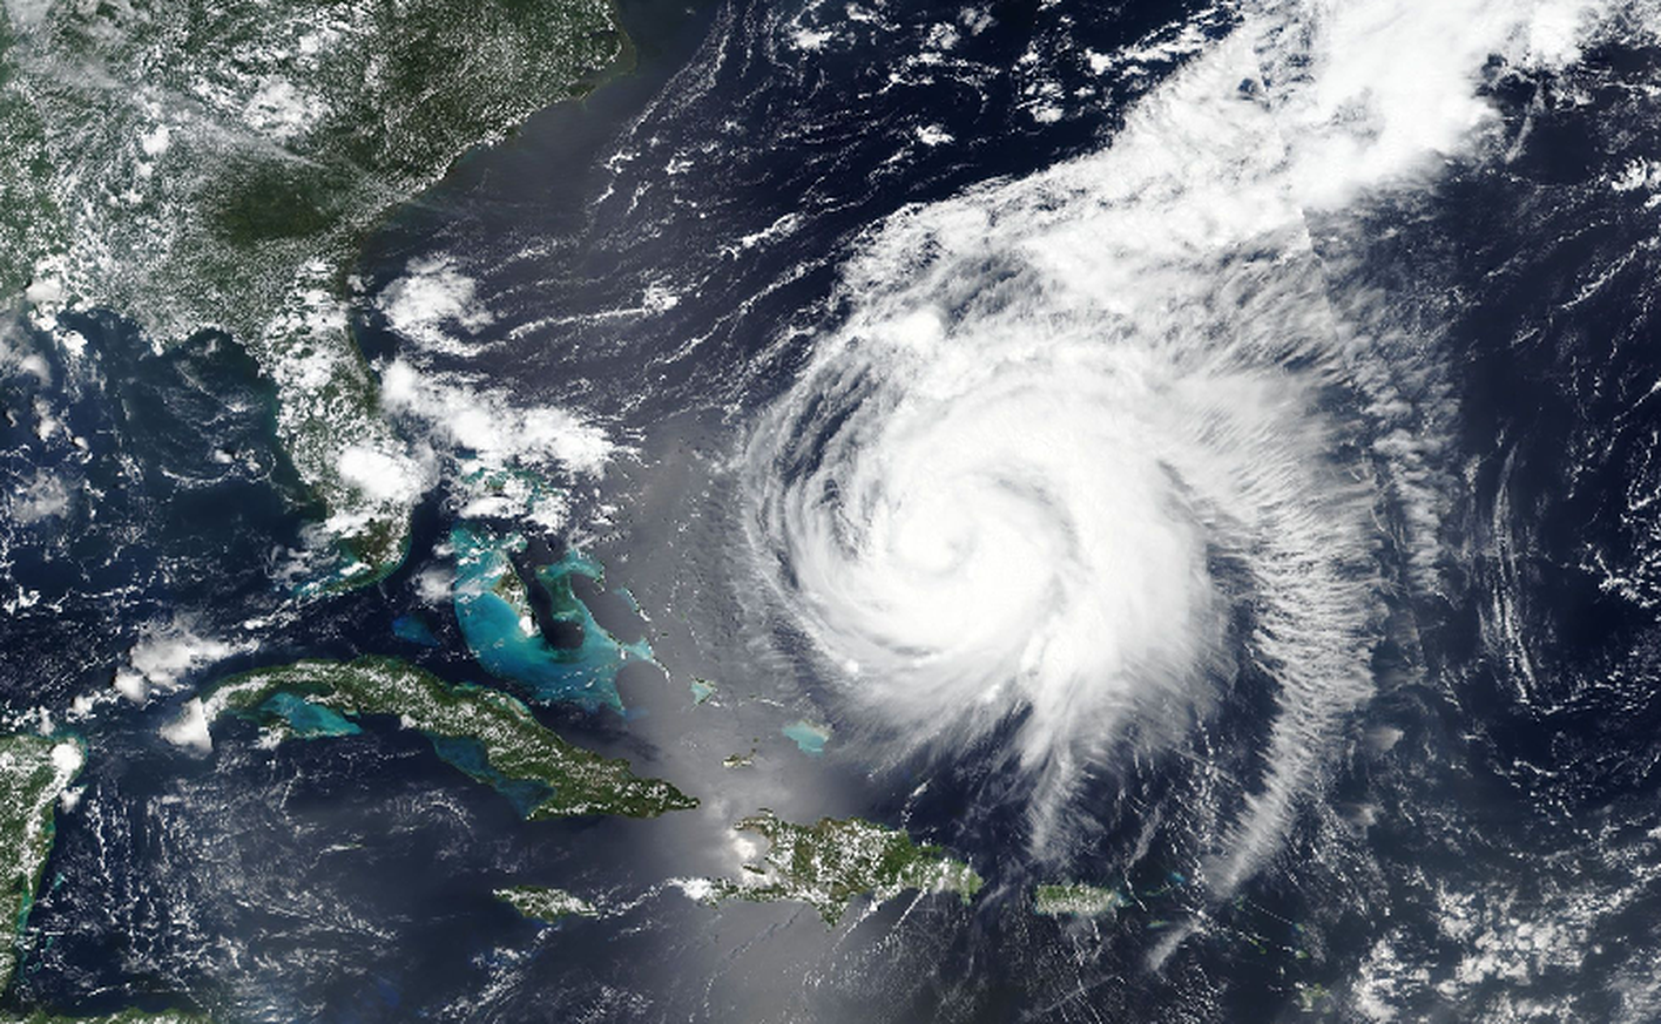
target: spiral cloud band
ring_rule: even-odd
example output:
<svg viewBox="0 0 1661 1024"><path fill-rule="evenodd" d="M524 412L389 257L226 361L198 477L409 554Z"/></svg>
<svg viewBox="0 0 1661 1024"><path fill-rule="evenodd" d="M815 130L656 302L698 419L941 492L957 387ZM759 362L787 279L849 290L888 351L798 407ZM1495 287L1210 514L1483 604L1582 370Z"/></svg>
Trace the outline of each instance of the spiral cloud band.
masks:
<svg viewBox="0 0 1661 1024"><path fill-rule="evenodd" d="M1035 841L1092 764L1108 762L1127 744L1170 744L1212 713L1242 663L1272 679L1277 706L1256 779L1241 779L1244 802L1217 843L1213 884L1230 888L1275 841L1297 794L1311 785L1339 720L1371 692L1369 661L1382 618L1369 443L1392 430L1389 405L1367 391L1368 361L1407 358L1340 318L1331 279L1309 236L1310 217L1343 226L1345 206L1370 193L1411 188L1443 157L1481 145L1488 118L1475 79L1491 52L1535 63L1574 59L1573 36L1593 20L1586 6L1361 0L1343 5L1279 4L1261 9L1144 100L1108 149L1023 180L991 183L950 201L901 211L867 237L843 273L848 319L816 343L810 366L752 436L747 454L755 553L789 621L833 667L841 698L899 743L952 746L1018 721L1011 761L1031 780Z"/></svg>

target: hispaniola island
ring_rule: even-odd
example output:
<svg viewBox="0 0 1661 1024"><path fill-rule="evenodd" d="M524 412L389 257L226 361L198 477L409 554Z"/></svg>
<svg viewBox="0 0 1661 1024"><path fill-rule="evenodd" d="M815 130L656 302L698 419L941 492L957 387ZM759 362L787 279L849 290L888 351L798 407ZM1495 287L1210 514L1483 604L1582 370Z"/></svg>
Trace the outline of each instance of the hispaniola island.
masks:
<svg viewBox="0 0 1661 1024"><path fill-rule="evenodd" d="M1651 1024L1661 1018L1661 60L1659 0L0 0L0 1024L566 1024L574 1021L737 1024Z"/></svg>

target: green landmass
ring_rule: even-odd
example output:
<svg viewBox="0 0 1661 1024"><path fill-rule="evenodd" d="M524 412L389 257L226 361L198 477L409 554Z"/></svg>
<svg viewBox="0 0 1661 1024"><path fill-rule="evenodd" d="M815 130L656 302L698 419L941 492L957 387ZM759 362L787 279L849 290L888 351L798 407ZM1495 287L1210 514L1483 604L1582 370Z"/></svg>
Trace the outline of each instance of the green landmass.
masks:
<svg viewBox="0 0 1661 1024"><path fill-rule="evenodd" d="M0 871L4 875L0 890L0 920L12 923L0 953L0 992L10 982L19 961L19 944L54 838L54 804L77 775L84 760L84 751L77 742L26 734L0 737Z"/></svg>
<svg viewBox="0 0 1661 1024"><path fill-rule="evenodd" d="M416 463L378 413L374 382L348 327L347 277L363 238L387 213L435 182L463 152L502 137L535 111L588 88L626 49L608 0L280 0L216 5L148 0L6 0L0 27L0 301L0 308L20 305L49 330L64 311L106 308L137 321L156 344L173 343L209 328L225 332L247 347L278 388L278 436L328 512L327 525L349 556L329 586L361 585L385 575L404 557Z"/></svg>
<svg viewBox="0 0 1661 1024"><path fill-rule="evenodd" d="M980 876L964 862L952 858L939 846L918 846L906 833L857 818L842 820L826 818L811 826L784 822L769 810L738 821L734 828L763 836L769 845L758 861L743 865L748 878L741 881L711 880L688 889L697 897L712 903L730 899L758 902L787 900L807 903L820 913L827 925L835 926L856 896L867 895L880 904L905 891L956 892L967 905L984 885Z"/></svg>
<svg viewBox="0 0 1661 1024"><path fill-rule="evenodd" d="M570 547L554 563L536 568L533 581L548 601L548 619L562 627L567 641L557 646L541 633L533 608L531 592L513 564L513 557L527 550L527 540L518 532L502 532L475 522L465 521L454 524L450 534L457 570L452 594L457 623L468 648L483 667L495 677L513 682L539 703L572 702L590 709L606 706L619 713L625 709L616 685L619 672L632 661L657 664L648 641L624 642L602 627L572 587L574 576L603 584L604 572L599 562Z"/></svg>
<svg viewBox="0 0 1661 1024"><path fill-rule="evenodd" d="M209 723L227 712L262 721L287 723L293 711L271 702L283 693L350 719L365 715L390 715L431 737L436 745L462 741L477 757L458 757L448 745L449 760L473 776L513 793L529 784L535 792L522 808L531 820L577 815L618 815L643 818L698 805L666 781L635 776L626 760L606 757L571 744L540 724L524 703L501 691L469 685L454 686L419 668L389 658L367 657L350 662L307 661L240 674L220 685L203 702Z"/></svg>
<svg viewBox="0 0 1661 1024"><path fill-rule="evenodd" d="M507 903L523 916L532 919L553 923L569 916L596 917L601 914L593 904L562 889L536 886L517 886L495 890L493 896Z"/></svg>
<svg viewBox="0 0 1661 1024"><path fill-rule="evenodd" d="M77 740L25 734L0 736L0 894L0 919L13 923L0 950L0 994L8 988L19 964L22 938L32 904L54 841L55 804L79 773L85 758L84 746ZM153 1024L207 1024L207 1017L170 1011L157 1013L134 1010L96 1017L67 1017L37 1011L21 1017L0 1013L2 1024Z"/></svg>
<svg viewBox="0 0 1661 1024"><path fill-rule="evenodd" d="M1126 903L1124 896L1116 889L1103 888L1079 883L1038 885L1035 890L1034 909L1036 913L1048 916L1098 917L1115 912Z"/></svg>

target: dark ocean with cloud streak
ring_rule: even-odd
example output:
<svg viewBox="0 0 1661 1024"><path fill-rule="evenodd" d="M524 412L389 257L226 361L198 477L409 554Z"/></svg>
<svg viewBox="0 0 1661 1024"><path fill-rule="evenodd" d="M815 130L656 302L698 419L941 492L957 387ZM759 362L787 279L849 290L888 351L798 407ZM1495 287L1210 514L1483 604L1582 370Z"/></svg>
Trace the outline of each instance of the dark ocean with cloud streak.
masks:
<svg viewBox="0 0 1661 1024"><path fill-rule="evenodd" d="M6 697L65 715L75 695L123 670L165 696L99 727L80 804L63 815L17 991L26 1003L109 1009L190 993L236 1020L1651 1021L1661 1009L1661 778L1661 402L1655 302L1661 269L1661 9L1642 3L1369 0L1194 4L727 2L696 6L624 1L639 66L464 162L368 243L355 316L390 416L429 472L408 564L377 589L295 607L277 586L304 556L303 507L269 437L270 396L235 351L203 343L159 358L113 317L81 323L100 371L18 374L28 416L0 428L8 474L6 679L38 663L51 684ZM522 568L575 544L606 569L575 589L604 629L652 650L616 678L625 712L538 709L561 732L700 796L701 809L653 821L527 822L398 728L272 748L246 724L215 731L212 757L192 759L158 736L199 680L292 657L397 653L456 681L485 681L450 617L453 522L492 518L534 538ZM762 806L798 822L859 814L948 848L988 880L976 901L909 894L828 927L802 904L695 904L684 880L739 875L754 846L729 826ZM611 910L539 929L489 895L516 882L559 885ZM28 438L45 418L126 455L123 482L41 457ZM1064 880L1117 891L1118 910L1096 919L1035 915L1034 886ZM391 623L412 613L431 625L431 647L399 642ZM203 391L238 396L236 417L200 414ZM817 754L782 731L799 725L829 735ZM492 472L547 484L481 489Z"/></svg>

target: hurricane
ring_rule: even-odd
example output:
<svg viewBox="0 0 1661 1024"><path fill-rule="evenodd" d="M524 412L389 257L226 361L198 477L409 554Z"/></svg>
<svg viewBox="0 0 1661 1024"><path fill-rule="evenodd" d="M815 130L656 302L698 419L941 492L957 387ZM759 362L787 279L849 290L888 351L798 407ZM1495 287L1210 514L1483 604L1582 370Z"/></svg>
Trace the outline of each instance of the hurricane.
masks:
<svg viewBox="0 0 1661 1024"><path fill-rule="evenodd" d="M1260 4L1139 104L1104 148L1025 178L994 181L939 203L907 207L861 237L841 273L839 321L812 339L804 370L747 438L744 455L753 560L787 626L826 664L831 692L901 756L922 751L944 756L989 736L1007 737L1007 764L1024 781L1033 847L1041 851L1085 778L1105 767L1183 747L1212 728L1247 670L1270 681L1273 720L1250 759L1227 765L1242 796L1210 840L1210 884L1226 893L1273 850L1299 797L1320 784L1324 754L1374 687L1371 664L1397 577L1380 558L1380 519L1410 522L1408 561L1435 561L1434 493L1412 497L1412 455L1398 447L1409 421L1416 446L1436 445L1449 420L1426 387L1411 401L1391 381L1435 379L1439 363L1434 332L1385 329L1366 291L1342 272L1364 210L1429 187L1445 161L1488 158L1499 139L1481 84L1495 67L1547 67L1570 59L1603 15L1588 5L1370 2Z"/></svg>

